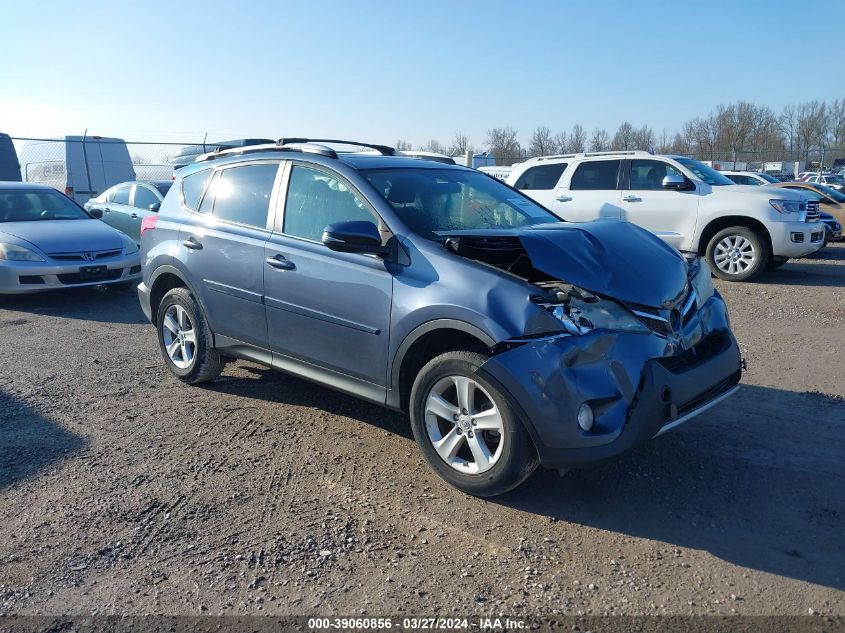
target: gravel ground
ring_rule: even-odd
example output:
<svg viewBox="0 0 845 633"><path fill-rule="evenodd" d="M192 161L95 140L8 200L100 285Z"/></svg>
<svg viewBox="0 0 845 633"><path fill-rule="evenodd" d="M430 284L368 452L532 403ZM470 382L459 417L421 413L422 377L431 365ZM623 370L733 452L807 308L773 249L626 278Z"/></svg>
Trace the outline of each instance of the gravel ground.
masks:
<svg viewBox="0 0 845 633"><path fill-rule="evenodd" d="M0 299L0 614L453 614L823 614L845 614L845 442L845 245L837 245L748 284L721 284L748 367L741 393L698 419L612 464L564 476L539 470L524 487L497 500L476 500L447 487L425 467L402 416L244 361L229 365L221 379L203 388L183 386L167 372L133 293L92 291Z"/></svg>

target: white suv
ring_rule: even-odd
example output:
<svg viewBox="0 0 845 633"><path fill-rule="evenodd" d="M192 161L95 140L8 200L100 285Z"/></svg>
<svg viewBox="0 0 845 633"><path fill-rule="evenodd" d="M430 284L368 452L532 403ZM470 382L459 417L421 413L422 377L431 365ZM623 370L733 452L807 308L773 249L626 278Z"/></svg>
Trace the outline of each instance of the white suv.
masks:
<svg viewBox="0 0 845 633"><path fill-rule="evenodd" d="M654 155L644 151L623 151L540 157L515 165L506 182L546 207L564 220L577 222L608 218L629 221L651 231L679 250L706 256L711 269L720 278L737 281L750 279L769 267L779 266L790 258L806 256L822 247L825 232L815 208L808 209L806 198L799 193L764 186L752 187L738 185L706 165L687 157Z"/></svg>

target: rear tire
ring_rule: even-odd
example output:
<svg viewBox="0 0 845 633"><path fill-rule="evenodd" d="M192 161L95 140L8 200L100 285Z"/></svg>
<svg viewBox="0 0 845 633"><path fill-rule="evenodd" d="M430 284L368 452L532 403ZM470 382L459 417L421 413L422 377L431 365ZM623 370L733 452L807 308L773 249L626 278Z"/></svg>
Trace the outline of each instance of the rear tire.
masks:
<svg viewBox="0 0 845 633"><path fill-rule="evenodd" d="M538 460L531 438L506 396L503 388L478 371L488 357L475 352L453 351L438 356L423 367L414 381L410 399L410 414L413 433L419 447L430 467L442 478L455 487L469 494L484 497L502 494L518 486L537 468Z"/></svg>
<svg viewBox="0 0 845 633"><path fill-rule="evenodd" d="M213 337L206 320L198 303L187 288L180 287L169 290L159 304L156 321L159 346L168 369L181 380L189 384L196 384L212 380L220 374L223 364L220 354L213 346Z"/></svg>
<svg viewBox="0 0 845 633"><path fill-rule="evenodd" d="M764 270L769 259L769 251L766 241L756 232L746 227L738 226L727 228L715 234L707 245L706 253L707 261L714 275L722 279L730 281L744 281L754 278Z"/></svg>

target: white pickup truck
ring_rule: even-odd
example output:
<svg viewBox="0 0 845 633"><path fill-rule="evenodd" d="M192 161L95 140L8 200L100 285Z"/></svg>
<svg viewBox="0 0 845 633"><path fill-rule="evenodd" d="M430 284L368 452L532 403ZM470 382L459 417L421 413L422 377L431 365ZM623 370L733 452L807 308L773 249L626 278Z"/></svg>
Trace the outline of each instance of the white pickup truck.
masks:
<svg viewBox="0 0 845 633"><path fill-rule="evenodd" d="M780 266L789 259L809 255L823 246L824 228L819 221L818 205L797 192L765 187L746 187L738 185L706 165L687 157L659 155L641 151L623 151L574 154L534 158L514 166L505 182L537 201L564 220L577 222L605 218L629 221L651 231L679 250L705 256L714 274L723 279L741 281L755 277L767 268Z"/></svg>

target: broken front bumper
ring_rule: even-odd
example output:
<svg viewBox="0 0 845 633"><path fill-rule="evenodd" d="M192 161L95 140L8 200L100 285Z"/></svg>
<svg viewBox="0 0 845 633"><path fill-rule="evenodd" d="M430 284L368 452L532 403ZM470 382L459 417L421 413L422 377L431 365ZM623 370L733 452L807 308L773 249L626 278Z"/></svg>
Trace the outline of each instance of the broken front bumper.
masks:
<svg viewBox="0 0 845 633"><path fill-rule="evenodd" d="M502 385L525 420L544 466L558 468L584 466L615 457L635 446L695 416L735 391L741 372L741 356L735 339L730 331L724 303L717 293L701 307L697 318L673 339L652 334L599 330L580 336L565 336L526 343L492 357L481 368ZM578 410L586 402L593 409L595 420L589 431L582 430L577 423Z"/></svg>

